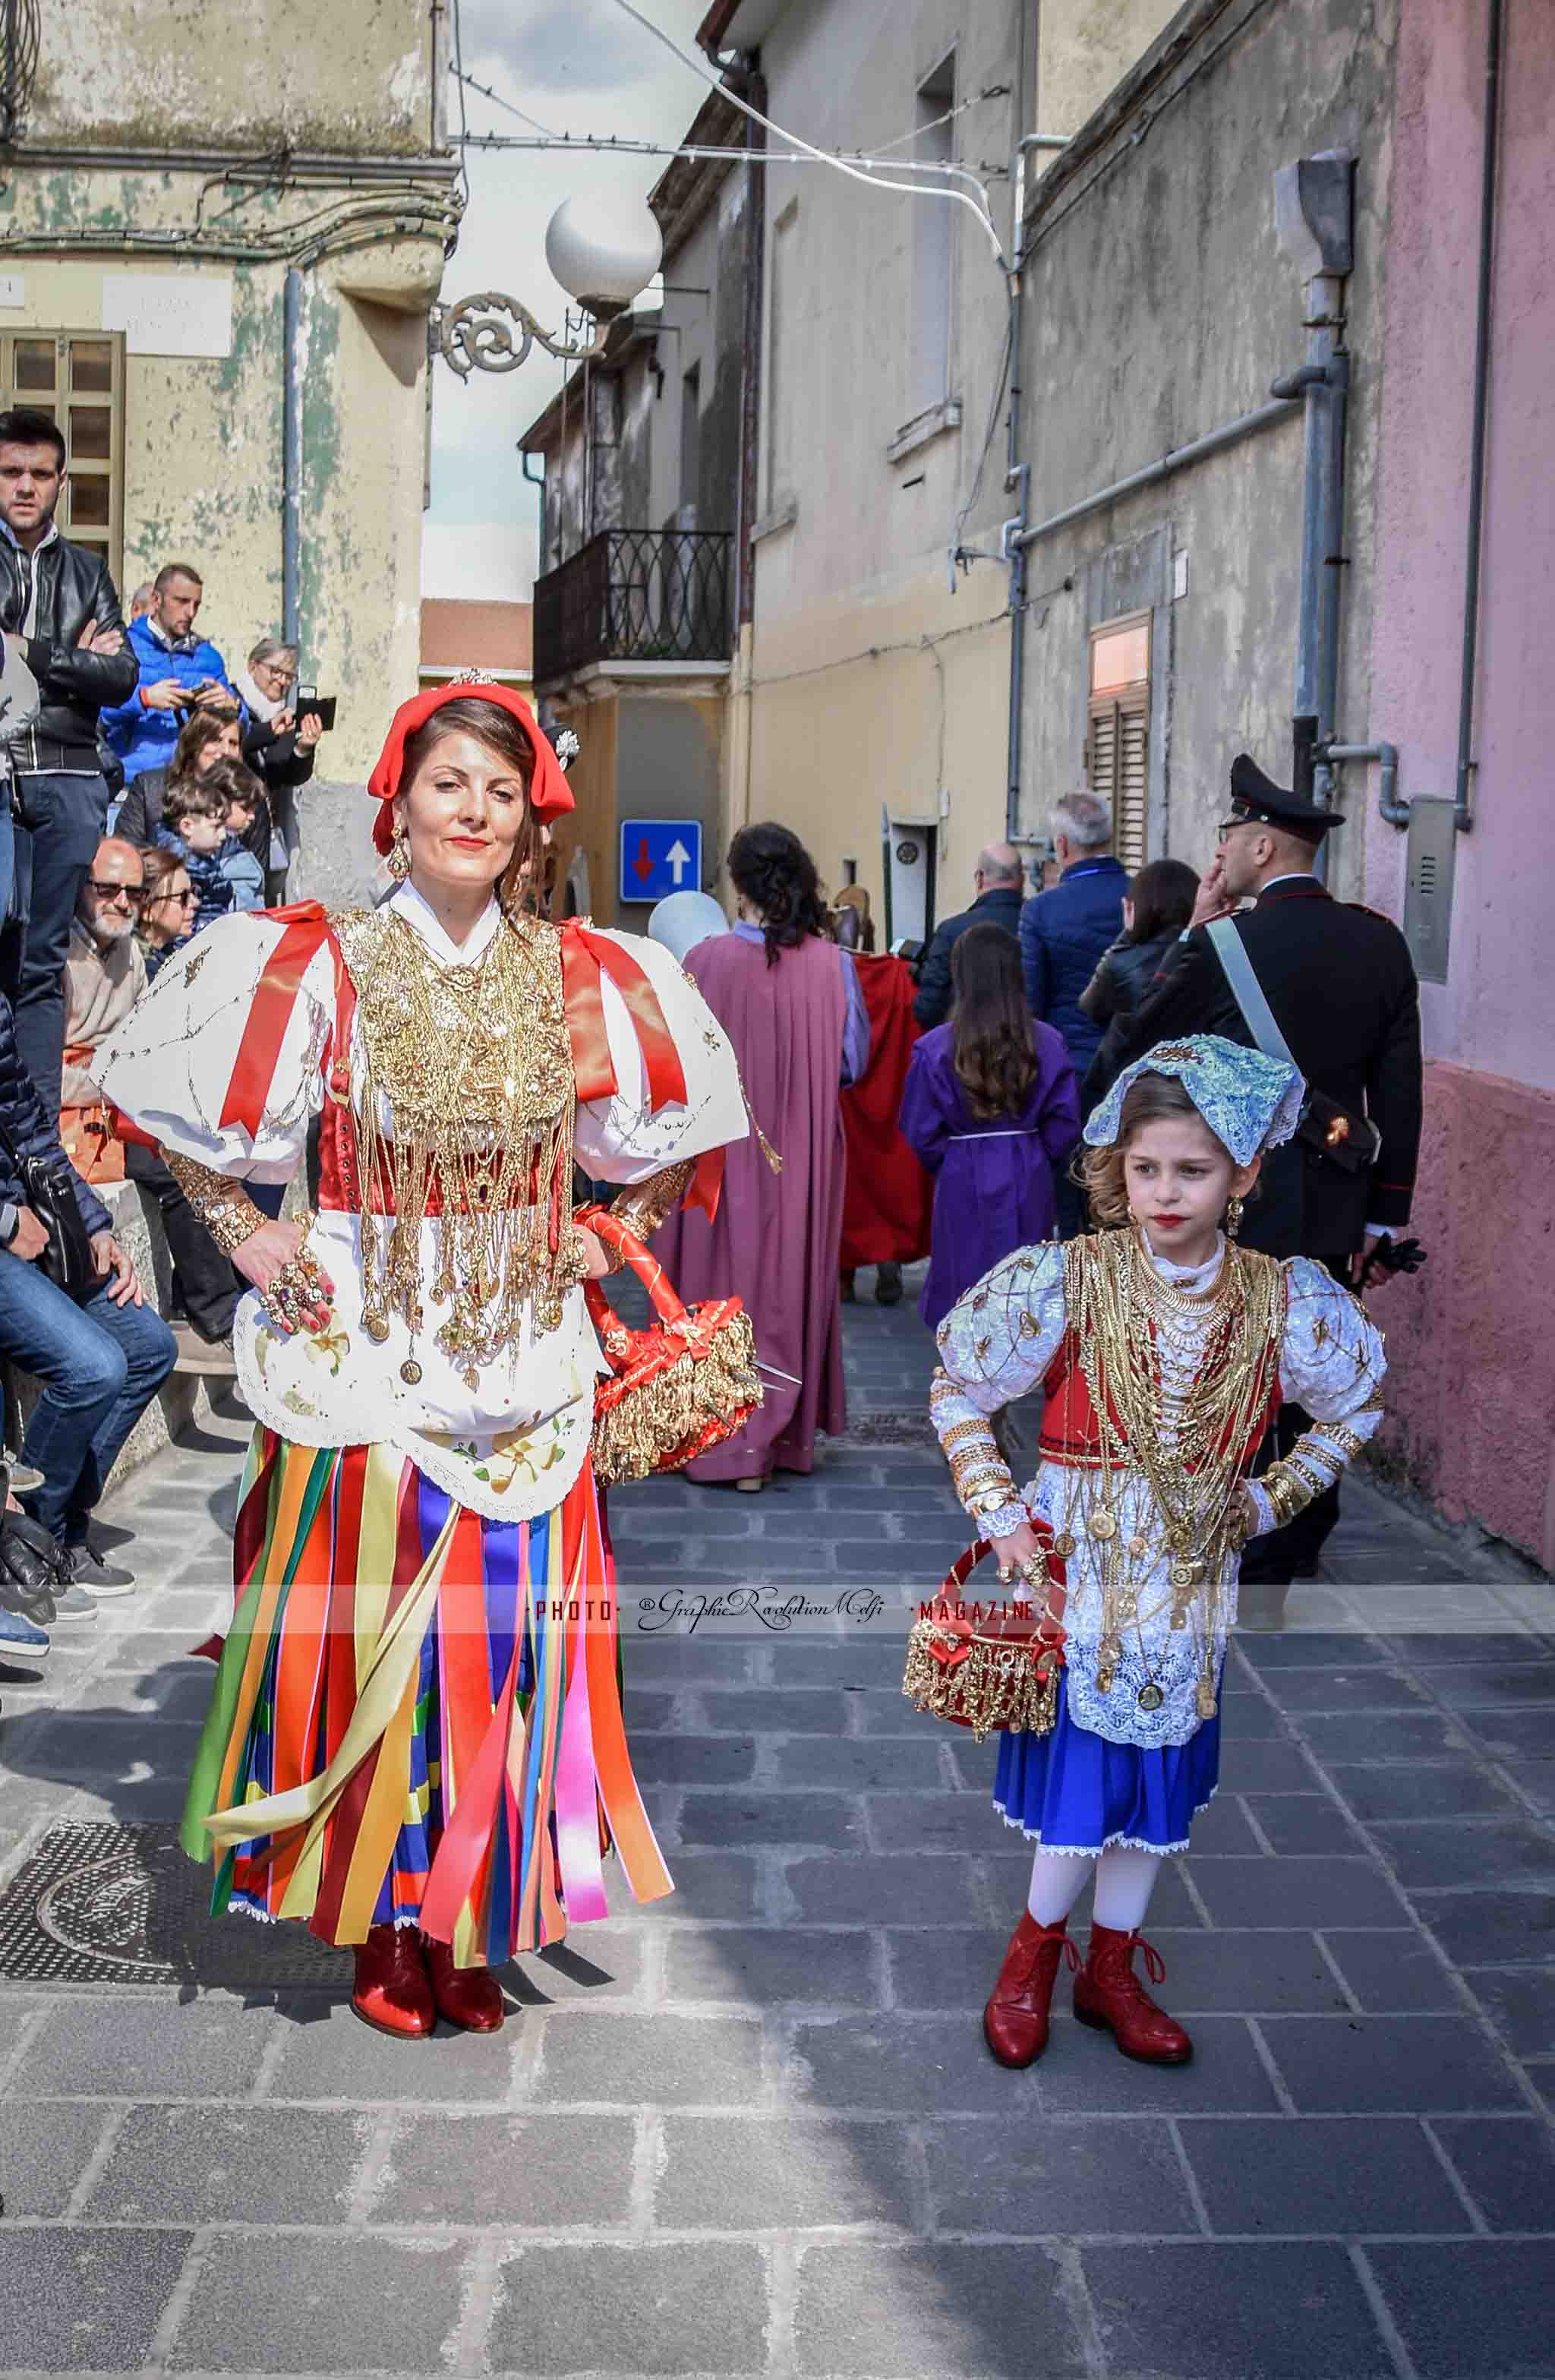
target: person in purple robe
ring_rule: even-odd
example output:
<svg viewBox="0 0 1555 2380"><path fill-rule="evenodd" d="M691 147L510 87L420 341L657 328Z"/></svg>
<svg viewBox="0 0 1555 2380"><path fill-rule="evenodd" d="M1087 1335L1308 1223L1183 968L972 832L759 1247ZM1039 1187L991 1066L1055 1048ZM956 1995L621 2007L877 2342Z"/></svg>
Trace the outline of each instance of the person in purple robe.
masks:
<svg viewBox="0 0 1555 2380"><path fill-rule="evenodd" d="M918 1302L921 1318L932 1329L986 1271L1015 1250L1051 1236L1056 1219L1055 1174L1078 1144L1082 1123L1078 1086L1065 1043L1057 1029L1032 1018L1026 1001L1018 942L1001 926L970 927L955 942L952 963L954 1004L951 1020L922 1036L913 1051L900 1113L900 1130L935 1181L929 1269Z"/></svg>
<svg viewBox="0 0 1555 2380"><path fill-rule="evenodd" d="M727 860L738 913L733 930L690 948L683 962L735 1047L753 1119L782 1161L775 1172L758 1135L730 1148L717 1217L677 1212L655 1238L654 1250L686 1303L737 1293L751 1317L765 1400L742 1430L686 1467L692 1481L759 1490L775 1469L810 1473L818 1430L835 1436L845 1427L839 1273L845 1158L838 1090L862 1075L869 1058L869 1025L852 955L823 936L824 914L815 863L796 836L779 824L745 827L734 839Z"/></svg>

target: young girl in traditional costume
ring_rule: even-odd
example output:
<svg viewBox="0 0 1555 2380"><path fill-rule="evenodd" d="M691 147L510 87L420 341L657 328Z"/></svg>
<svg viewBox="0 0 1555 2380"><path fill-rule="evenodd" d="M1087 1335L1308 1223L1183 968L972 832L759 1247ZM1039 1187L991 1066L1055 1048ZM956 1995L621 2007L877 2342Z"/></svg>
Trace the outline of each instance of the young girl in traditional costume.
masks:
<svg viewBox="0 0 1555 2380"><path fill-rule="evenodd" d="M1000 2063L1025 2067L1046 2048L1051 1997L1062 1956L1075 1969L1075 2014L1145 2062L1182 2063L1192 2056L1188 2034L1152 2000L1132 1969L1136 1946L1157 1984L1165 1969L1139 1932L1163 1857L1187 1849L1192 1820L1217 1789L1221 1679L1243 1543L1291 1518L1356 1454L1380 1421L1381 1341L1360 1305L1312 1258L1279 1262L1233 1245L1243 1200L1256 1183L1261 1152L1293 1134L1305 1087L1290 1065L1210 1035L1159 1046L1124 1072L1085 1128L1085 1175L1099 1232L1020 1251L987 1274L942 1324L930 1409L962 1501L1017 1596L1037 1595L1065 1638L1052 1731L1002 1735L993 1805L1035 1845L1029 1894L984 2013L985 2038ZM1037 1476L1018 1493L988 1417L1041 1383L1046 1399ZM1272 1411L1288 1397L1314 1417L1290 1453L1253 1482L1247 1474ZM1066 1938L1067 1917L1094 1865L1097 1883L1085 1966Z"/></svg>

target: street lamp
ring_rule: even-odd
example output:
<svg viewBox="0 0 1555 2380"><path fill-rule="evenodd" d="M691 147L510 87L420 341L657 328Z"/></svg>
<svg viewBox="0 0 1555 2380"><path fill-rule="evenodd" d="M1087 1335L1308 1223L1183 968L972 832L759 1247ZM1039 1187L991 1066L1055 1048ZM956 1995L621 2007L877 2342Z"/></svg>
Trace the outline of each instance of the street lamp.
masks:
<svg viewBox="0 0 1555 2380"><path fill-rule="evenodd" d="M662 244L659 225L649 210L624 221L610 195L597 192L572 197L559 207L547 226L544 252L552 274L594 322L593 336L585 344L548 333L519 300L503 292L479 293L438 312L437 337L440 353L461 380L476 369L502 374L519 367L536 344L563 360L580 360L602 354L610 323L631 305L660 268ZM517 333L497 318L511 315Z"/></svg>

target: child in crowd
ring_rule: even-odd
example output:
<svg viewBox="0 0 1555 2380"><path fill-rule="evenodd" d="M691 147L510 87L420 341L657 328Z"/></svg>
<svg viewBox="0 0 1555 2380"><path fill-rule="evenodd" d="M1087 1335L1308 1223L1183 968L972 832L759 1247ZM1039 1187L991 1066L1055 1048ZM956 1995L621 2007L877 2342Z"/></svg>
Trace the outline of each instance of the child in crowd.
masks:
<svg viewBox="0 0 1555 2380"><path fill-rule="evenodd" d="M1243 1201L1257 1179L1261 1153L1294 1132L1305 1087L1291 1065L1211 1035L1158 1046L1124 1072L1085 1128L1085 1172L1097 1233L1025 1249L990 1271L943 1322L930 1411L963 1503L1020 1597L1032 1592L1065 1637L1053 1729L1002 1734L993 1805L1035 1845L1029 1895L984 2013L985 2039L1000 2063L1025 2067L1042 2053L1060 1957L1075 1966L1075 2013L1135 2059L1177 2064L1192 2056L1188 2034L1151 1999L1132 1970L1136 1945L1157 1983L1165 1970L1139 1932L1163 1857L1187 1849L1191 1822L1217 1788L1221 1679L1244 1541L1285 1523L1341 1472L1379 1424L1382 1342L1360 1305L1313 1258L1277 1261L1233 1245ZM1047 1392L1037 1475L1018 1493L987 1417L1041 1383ZM1254 1482L1247 1475L1272 1410L1284 1398L1314 1417L1294 1448ZM1066 1919L1094 1865L1097 1887L1085 1967L1066 1941Z"/></svg>
<svg viewBox="0 0 1555 2380"><path fill-rule="evenodd" d="M930 1263L918 1305L923 1320L934 1329L965 1291L1002 1257L1050 1235L1055 1220L1054 1169L1066 1162L1079 1138L1081 1118L1076 1081L1063 1040L1054 1027L1032 1020L1026 1000L1018 943L1002 926L978 923L958 936L952 955L953 1015L920 1038L913 1050L900 1112L900 1130L935 1182Z"/></svg>
<svg viewBox="0 0 1555 2380"><path fill-rule="evenodd" d="M220 855L227 837L228 795L207 780L176 779L166 788L162 821L156 829L156 845L177 855L199 898L188 930L197 934L216 917L227 914L234 906L233 888L222 868Z"/></svg>
<svg viewBox="0 0 1555 2380"><path fill-rule="evenodd" d="M232 907L241 911L262 907L265 900L265 871L250 843L250 831L264 804L264 790L256 773L241 763L224 761L214 769L205 782L225 797L225 837L217 853L219 868L232 889Z"/></svg>

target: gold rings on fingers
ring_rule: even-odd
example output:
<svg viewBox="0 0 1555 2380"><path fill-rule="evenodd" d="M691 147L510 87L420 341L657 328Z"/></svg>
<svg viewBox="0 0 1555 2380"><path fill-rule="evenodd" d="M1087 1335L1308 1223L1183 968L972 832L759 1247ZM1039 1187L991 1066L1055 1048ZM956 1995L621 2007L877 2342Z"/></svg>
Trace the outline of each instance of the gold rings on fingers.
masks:
<svg viewBox="0 0 1555 2380"><path fill-rule="evenodd" d="M263 1302L273 1322L288 1334L317 1326L329 1316L334 1289L316 1259L300 1247L262 1293Z"/></svg>

